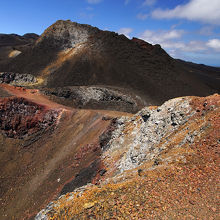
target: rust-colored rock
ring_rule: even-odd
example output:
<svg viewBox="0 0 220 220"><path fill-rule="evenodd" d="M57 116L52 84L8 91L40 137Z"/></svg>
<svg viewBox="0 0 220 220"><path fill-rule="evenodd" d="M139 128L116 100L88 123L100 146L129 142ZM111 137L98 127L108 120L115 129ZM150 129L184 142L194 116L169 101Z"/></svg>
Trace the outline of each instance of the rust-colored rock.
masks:
<svg viewBox="0 0 220 220"><path fill-rule="evenodd" d="M0 128L2 133L11 138L23 138L26 136L33 134L42 130L46 130L50 127L54 125L58 116L58 111L48 109L47 110L45 106L39 105L23 98L13 97L8 98L0 99Z"/></svg>

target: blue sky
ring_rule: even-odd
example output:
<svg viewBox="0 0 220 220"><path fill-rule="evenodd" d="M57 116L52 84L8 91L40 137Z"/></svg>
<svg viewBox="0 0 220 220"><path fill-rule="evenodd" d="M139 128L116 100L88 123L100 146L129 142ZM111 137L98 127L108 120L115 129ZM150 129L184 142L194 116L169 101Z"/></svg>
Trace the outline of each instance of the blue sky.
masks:
<svg viewBox="0 0 220 220"><path fill-rule="evenodd" d="M171 56L189 61L211 65L220 66L220 0L9 0L5 1L1 0L0 5L0 33L15 33L23 35L28 32L32 32L40 34L50 25L59 19L69 19L76 22L90 24L102 29L118 32L131 38L136 37L143 39L152 44L160 44Z"/></svg>

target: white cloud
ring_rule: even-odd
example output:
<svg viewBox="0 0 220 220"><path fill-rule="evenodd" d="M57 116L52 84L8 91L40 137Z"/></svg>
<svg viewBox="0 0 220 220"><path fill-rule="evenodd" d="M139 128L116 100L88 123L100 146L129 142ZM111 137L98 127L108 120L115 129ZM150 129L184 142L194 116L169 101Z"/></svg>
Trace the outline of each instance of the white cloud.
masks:
<svg viewBox="0 0 220 220"><path fill-rule="evenodd" d="M164 33L162 33L163 35L163 37L165 40L170 39L174 39L182 37L182 36L184 33L184 31L182 30L172 30L168 31Z"/></svg>
<svg viewBox="0 0 220 220"><path fill-rule="evenodd" d="M162 47L166 49L170 50L177 53L177 51L186 52L203 52L207 50L207 48L203 41L190 41L186 43L181 41L174 42L172 41L165 41L161 43Z"/></svg>
<svg viewBox="0 0 220 220"><path fill-rule="evenodd" d="M217 51L220 51L220 39L212 39L208 41L206 45L211 48Z"/></svg>
<svg viewBox="0 0 220 220"><path fill-rule="evenodd" d="M206 51L208 49L203 41L202 41L192 40L194 41L190 41L186 43L184 43L184 47L180 49L183 51L188 52L199 52Z"/></svg>
<svg viewBox="0 0 220 220"><path fill-rule="evenodd" d="M101 2L103 0L88 0L86 1L90 4L97 4Z"/></svg>
<svg viewBox="0 0 220 220"><path fill-rule="evenodd" d="M174 18L182 18L195 21L201 21L201 22L213 24L220 25L220 1L218 0L210 0L212 1L204 0L190 0L187 4L179 5L176 7L172 9L164 9L166 10L161 9L157 9L152 12L152 17L160 19L167 18L169 19Z"/></svg>
<svg viewBox="0 0 220 220"><path fill-rule="evenodd" d="M181 38L184 33L184 31L182 30L175 30L161 31L157 31L145 30L140 36L140 38L144 39L144 40L153 44L159 44L168 43L169 40Z"/></svg>
<svg viewBox="0 0 220 220"><path fill-rule="evenodd" d="M184 41L182 37L183 37L186 32L183 30L173 29L168 30L155 30L157 31L150 30L146 30L138 37L152 44L160 44L172 57L199 63L205 63L211 65L219 65L220 55L220 39L211 39L207 41L194 40L188 41Z"/></svg>
<svg viewBox="0 0 220 220"><path fill-rule="evenodd" d="M148 14L140 13L138 15L137 13L137 18L141 20L146 20L148 16Z"/></svg>
<svg viewBox="0 0 220 220"><path fill-rule="evenodd" d="M133 32L133 29L131 28L122 28L118 30L118 33L121 34L125 35L126 37L130 38L129 34Z"/></svg>
<svg viewBox="0 0 220 220"><path fill-rule="evenodd" d="M141 5L146 6L151 6L155 4L156 2L156 0L144 0L143 4Z"/></svg>
<svg viewBox="0 0 220 220"><path fill-rule="evenodd" d="M209 49L204 41L195 41L183 42L180 38L184 35L185 31L181 30L179 30L171 29L171 30L165 31L166 30L160 31L155 31L147 30L143 32L140 36L140 38L152 44L159 44L165 49L172 52L171 53L171 54L175 54L179 51L184 52L203 52L208 50Z"/></svg>

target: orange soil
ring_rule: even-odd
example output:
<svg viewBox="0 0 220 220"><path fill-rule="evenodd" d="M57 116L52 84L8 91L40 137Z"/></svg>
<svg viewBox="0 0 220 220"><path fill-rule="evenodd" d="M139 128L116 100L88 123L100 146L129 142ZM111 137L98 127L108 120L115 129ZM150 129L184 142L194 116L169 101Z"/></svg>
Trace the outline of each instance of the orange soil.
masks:
<svg viewBox="0 0 220 220"><path fill-rule="evenodd" d="M220 197L219 190L220 138L220 95L215 95L203 98L193 97L191 107L198 112L183 126L190 132L204 127L200 137L195 137L195 141L190 144L179 145L183 137L181 130L179 132L180 138L173 139L168 148L161 156L162 161L157 167L152 162L148 162L137 168L124 173L121 178L115 179L108 184L101 187L90 187L84 192L82 196L77 196L76 192L73 199L69 199L70 195L68 194L57 203L59 205L55 209L55 213L51 213L51 219L177 219L181 220L202 219L220 219L219 202ZM141 172L137 171L141 168Z"/></svg>

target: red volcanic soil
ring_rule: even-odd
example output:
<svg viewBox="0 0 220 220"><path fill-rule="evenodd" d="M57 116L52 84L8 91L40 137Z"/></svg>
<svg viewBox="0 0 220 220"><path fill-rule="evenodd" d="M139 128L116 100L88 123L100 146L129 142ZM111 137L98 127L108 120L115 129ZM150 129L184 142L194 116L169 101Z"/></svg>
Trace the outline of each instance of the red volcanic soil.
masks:
<svg viewBox="0 0 220 220"><path fill-rule="evenodd" d="M41 94L40 94L39 90L35 89L28 89L21 87L17 87L6 84L0 84L0 88L4 90L8 93L12 95L12 96L21 97L27 99L31 101L40 104L38 105L43 105L47 107L48 108L66 108L66 107L51 101L45 96Z"/></svg>
<svg viewBox="0 0 220 220"><path fill-rule="evenodd" d="M0 98L1 123L0 140L0 190L1 203L0 212L0 219L28 219L34 216L53 199L63 193L70 191L89 182L95 182L99 177L99 173L103 168L100 161L101 149L99 137L107 128L111 122L111 118L125 114L130 115L125 113L106 111L82 110L71 109L48 100L46 96L41 95L37 90L32 90L6 85L1 85L1 90L13 96L4 98ZM103 117L109 119L104 121Z"/></svg>
<svg viewBox="0 0 220 220"><path fill-rule="evenodd" d="M22 98L13 97L11 98L5 98L0 101L0 128L5 135L11 138L22 138L26 135L30 135L39 131L43 129L46 129L51 126L55 123L58 116L59 112L54 110L47 110L45 106L39 105L29 101Z"/></svg>
<svg viewBox="0 0 220 220"><path fill-rule="evenodd" d="M12 95L12 97L4 98L0 99L0 128L2 131L2 133L11 138L24 138L25 134L26 136L40 131L41 130L46 130L53 125L54 125L59 115L60 110L53 107L60 107L51 102L48 102L46 98L39 94L37 90L27 90L23 88L19 87L15 87L3 84L1 85L1 89L6 91L7 93Z"/></svg>

